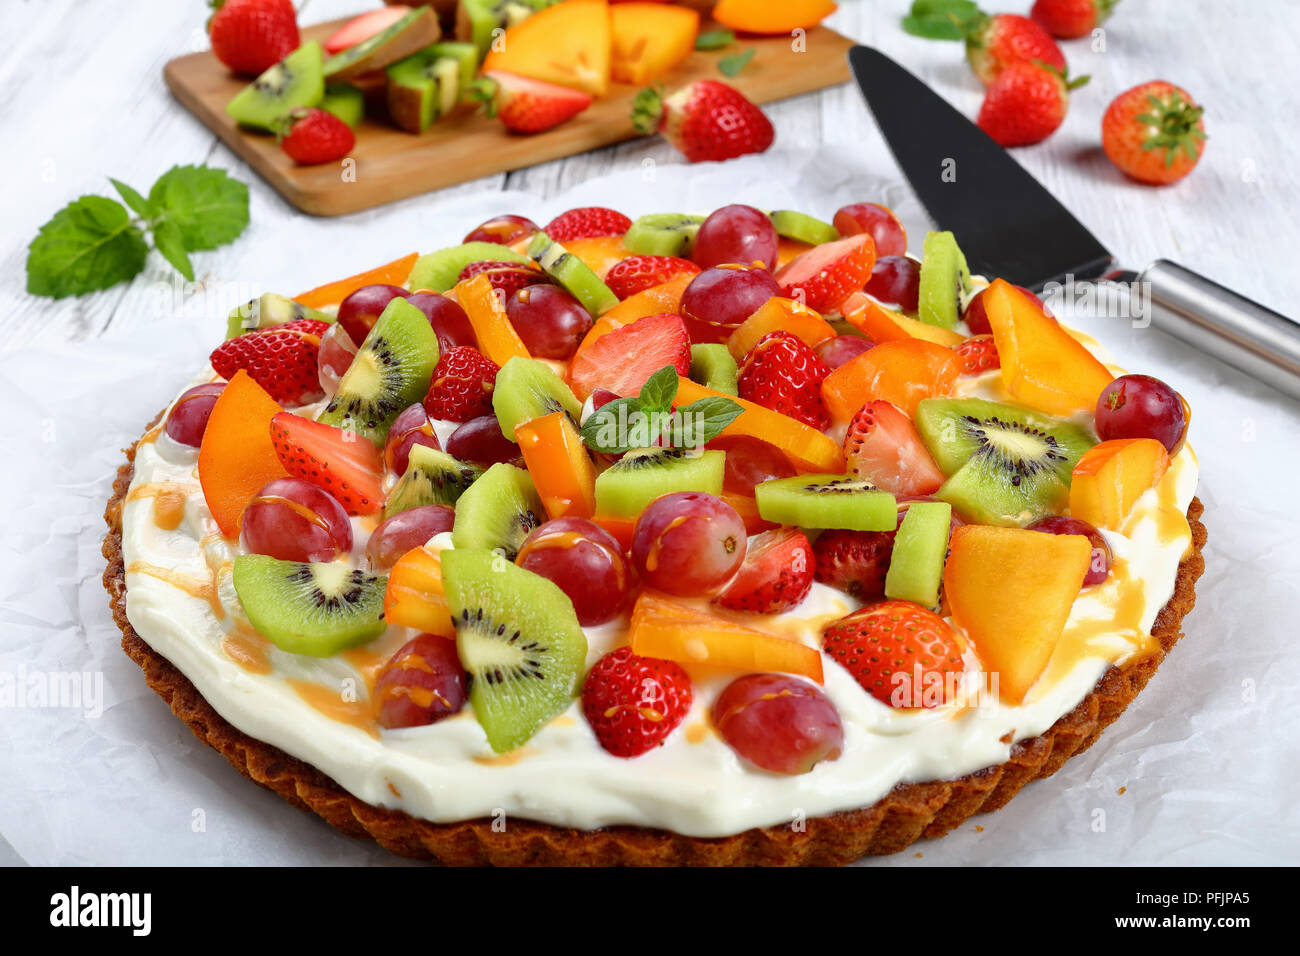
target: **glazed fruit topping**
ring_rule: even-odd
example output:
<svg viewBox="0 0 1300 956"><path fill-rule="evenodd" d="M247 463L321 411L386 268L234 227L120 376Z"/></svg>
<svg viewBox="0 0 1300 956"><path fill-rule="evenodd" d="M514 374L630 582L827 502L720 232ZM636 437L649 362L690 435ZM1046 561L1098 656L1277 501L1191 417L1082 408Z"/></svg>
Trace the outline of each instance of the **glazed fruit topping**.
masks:
<svg viewBox="0 0 1300 956"><path fill-rule="evenodd" d="M215 371L228 380L239 370L244 370L275 399L284 404L305 404L321 397L317 365L321 337L328 328L328 324L315 320L305 319L242 334L225 342L212 352L210 359Z"/></svg>
<svg viewBox="0 0 1300 956"><path fill-rule="evenodd" d="M819 430L827 426L828 420L821 396L821 385L830 370L803 341L789 332L776 331L764 335L746 357L739 373L738 386L740 397L780 413Z"/></svg>
<svg viewBox="0 0 1300 956"><path fill-rule="evenodd" d="M824 633L824 650L850 672L865 690L881 702L897 708L929 708L943 705L953 699L958 688L952 678L964 671L960 637L945 620L922 606L906 601L885 601L859 610L827 627Z"/></svg>
<svg viewBox="0 0 1300 956"><path fill-rule="evenodd" d="M746 554L747 538L743 521L734 508L718 497L698 492L677 492L658 497L642 512L636 523L631 550L636 569L645 583L667 593L685 596L711 595L724 586L740 567Z"/></svg>
<svg viewBox="0 0 1300 956"><path fill-rule="evenodd" d="M1182 399L1169 385L1151 376L1132 374L1116 378L1101 392L1096 409L1096 426L1098 434L1103 440L1131 438L1152 438L1159 441L1171 455L1177 450L1186 434L1187 418Z"/></svg>
<svg viewBox="0 0 1300 956"><path fill-rule="evenodd" d="M823 690L807 681L781 674L749 674L734 681L716 698L711 711L713 724L729 746L750 763L770 772L793 775L810 772L820 761L837 759L844 749L844 731L838 712Z"/></svg>
<svg viewBox="0 0 1300 956"><path fill-rule="evenodd" d="M814 556L807 537L800 529L786 527L763 532L749 540L744 561L736 574L717 598L717 603L728 609L763 614L783 613L799 605L807 595L813 582Z"/></svg>
<svg viewBox="0 0 1300 956"><path fill-rule="evenodd" d="M168 414L164 428L167 434L176 442L198 448L201 443L212 410L226 383L209 383L192 387L181 394Z"/></svg>
<svg viewBox="0 0 1300 956"><path fill-rule="evenodd" d="M377 722L384 728L395 729L428 725L458 713L463 707L467 698L467 675L458 658L455 641L442 636L427 633L420 635L401 647L383 667L375 684L374 703Z"/></svg>
<svg viewBox="0 0 1300 956"><path fill-rule="evenodd" d="M759 265L769 270L775 268L778 248L778 235L770 217L765 213L751 206L736 204L722 207L709 215L699 227L692 249L692 259L703 269L725 264Z"/></svg>
<svg viewBox="0 0 1300 956"><path fill-rule="evenodd" d="M604 655L589 671L583 688L582 705L586 718L602 747L615 756L627 758L638 756L662 744L683 719L691 706L693 694L689 677L681 667L673 662L635 655L629 647L623 647Z"/></svg>
<svg viewBox="0 0 1300 956"><path fill-rule="evenodd" d="M283 560L300 562L331 561L350 550L353 542L352 528L343 506L327 492L300 478L283 478L271 482L264 486L245 508L242 527L244 542L250 551Z"/></svg>
<svg viewBox="0 0 1300 956"><path fill-rule="evenodd" d="M424 401L424 408L432 418L462 423L492 412L492 397L499 368L476 349L464 345L452 349L441 356L433 374L429 389Z"/></svg>
<svg viewBox="0 0 1300 956"><path fill-rule="evenodd" d="M626 608L633 584L631 569L620 545L607 531L590 520L574 517L562 517L547 522L532 531L524 542L516 558L516 564L554 582L572 600L580 625L591 626L603 624L616 617Z"/></svg>
<svg viewBox="0 0 1300 956"><path fill-rule="evenodd" d="M677 276L684 275L696 275L701 271L699 266L689 260L673 256L647 255L637 255L624 258L611 267L604 277L605 283L620 300L626 299L638 293L665 283Z"/></svg>
<svg viewBox="0 0 1300 956"><path fill-rule="evenodd" d="M562 243L568 240L605 236L620 236L626 233L632 224L632 220L620 212L604 207L580 207L562 213L547 224L543 230L553 241Z"/></svg>

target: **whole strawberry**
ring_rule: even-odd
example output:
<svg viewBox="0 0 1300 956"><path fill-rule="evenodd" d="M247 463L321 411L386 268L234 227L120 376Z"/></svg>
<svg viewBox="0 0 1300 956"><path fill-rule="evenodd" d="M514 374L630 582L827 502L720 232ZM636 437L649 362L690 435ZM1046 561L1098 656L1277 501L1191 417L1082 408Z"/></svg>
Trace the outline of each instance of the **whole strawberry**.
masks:
<svg viewBox="0 0 1300 956"><path fill-rule="evenodd" d="M1030 16L1056 38L1071 39L1086 36L1112 13L1119 0L1036 0Z"/></svg>
<svg viewBox="0 0 1300 956"><path fill-rule="evenodd" d="M535 133L544 131L566 121L587 108L593 100L588 93L503 71L487 71L471 90L473 97L481 101L486 115L499 117L507 129L521 133Z"/></svg>
<svg viewBox="0 0 1300 956"><path fill-rule="evenodd" d="M642 291L667 282L676 276L698 274L701 270L694 262L674 256L636 255L619 261L609 269L604 278L604 282L619 299L625 299Z"/></svg>
<svg viewBox="0 0 1300 956"><path fill-rule="evenodd" d="M905 601L888 601L863 608L828 626L823 633L823 650L846 668L863 688L881 702L897 708L928 708L942 705L952 699L957 677L964 671L961 640L949 624L935 613L919 605Z"/></svg>
<svg viewBox="0 0 1300 956"><path fill-rule="evenodd" d="M738 376L738 393L740 398L781 413L819 430L826 428L829 422L821 395L821 384L830 371L807 344L791 333L779 330L765 334L746 355Z"/></svg>
<svg viewBox="0 0 1300 956"><path fill-rule="evenodd" d="M1056 69L1039 62L1013 63L1000 73L989 88L977 119L977 125L1001 146L1010 147L1033 145L1044 140L1060 127L1068 111L1069 91L1087 83L1089 76L1072 80Z"/></svg>
<svg viewBox="0 0 1300 956"><path fill-rule="evenodd" d="M734 88L716 80L696 80L664 99L662 88L648 88L638 93L634 102L633 121L638 131L646 135L659 131L691 162L719 161L768 150L774 139L774 129L770 121L760 109Z"/></svg>
<svg viewBox="0 0 1300 956"><path fill-rule="evenodd" d="M967 57L973 71L985 86L990 86L1000 73L1012 65L1036 60L1062 71L1066 69L1065 57L1053 38L1040 24L1026 17L1012 14L999 14L992 16L978 16L966 25L966 41Z"/></svg>
<svg viewBox="0 0 1300 956"><path fill-rule="evenodd" d="M691 707L693 696L689 675L675 662L638 656L625 646L608 653L593 666L587 676L582 691L583 712L601 746L612 755L627 758L638 756L660 745L681 722Z"/></svg>
<svg viewBox="0 0 1300 956"><path fill-rule="evenodd" d="M812 546L804 532L796 528L783 527L763 532L750 538L741 568L716 599L717 603L729 609L761 614L783 613L800 604L808 594L813 583L814 565Z"/></svg>
<svg viewBox="0 0 1300 956"><path fill-rule="evenodd" d="M883 597L885 579L891 558L895 532L832 530L820 534L813 545L815 565L814 570L815 580L839 589L862 602Z"/></svg>
<svg viewBox="0 0 1300 956"><path fill-rule="evenodd" d="M569 240L624 235L632 225L632 220L624 214L610 208L593 206L570 209L557 216L542 229L552 240L562 243Z"/></svg>
<svg viewBox="0 0 1300 956"><path fill-rule="evenodd" d="M282 150L301 166L330 162L345 157L355 146L355 137L351 128L336 116L324 110L313 108L293 110L287 118L280 142Z"/></svg>
<svg viewBox="0 0 1300 956"><path fill-rule="evenodd" d="M1107 109L1102 122L1102 140L1104 150L1113 163L1125 173L1140 182L1157 185L1172 183L1184 177L1197 165L1203 152L1205 139L1203 109L1181 88L1164 81L1152 81L1130 89L1115 99Z"/></svg>
<svg viewBox="0 0 1300 956"><path fill-rule="evenodd" d="M551 284L551 278L538 270L517 262L499 261L482 261L467 264L458 277L458 281L463 281L480 274L486 275L493 288L501 293L503 301L520 289L537 284Z"/></svg>
<svg viewBox="0 0 1300 956"><path fill-rule="evenodd" d="M322 397L317 366L321 336L331 327L324 321L302 319L261 330L251 331L225 341L210 354L210 362L217 373L228 380L242 368L279 403L293 405L305 404Z"/></svg>
<svg viewBox="0 0 1300 956"><path fill-rule="evenodd" d="M499 367L475 348L468 346L456 346L442 355L433 372L430 386L424 401L425 409L432 418L462 423L493 412L492 396Z"/></svg>
<svg viewBox="0 0 1300 956"><path fill-rule="evenodd" d="M215 11L207 24L213 53L223 64L236 73L254 75L264 72L299 47L300 41L295 11L290 0L212 0L211 4Z"/></svg>

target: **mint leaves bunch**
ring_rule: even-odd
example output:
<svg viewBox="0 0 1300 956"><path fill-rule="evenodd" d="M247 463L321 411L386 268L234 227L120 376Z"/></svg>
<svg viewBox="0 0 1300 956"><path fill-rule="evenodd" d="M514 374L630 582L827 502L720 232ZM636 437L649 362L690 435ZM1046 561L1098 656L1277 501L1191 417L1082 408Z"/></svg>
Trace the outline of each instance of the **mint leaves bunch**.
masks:
<svg viewBox="0 0 1300 956"><path fill-rule="evenodd" d="M248 186L228 176L225 171L201 166L174 166L156 181L146 197L121 181L109 180L126 205L112 199L94 195L83 196L64 207L43 225L30 245L26 266L28 293L59 298L101 290L133 278L143 270L149 248L146 233L159 253L190 282L195 277L188 253L215 248L236 238L248 226Z"/></svg>
<svg viewBox="0 0 1300 956"><path fill-rule="evenodd" d="M678 375L674 366L665 366L653 374L646 382L638 396L619 398L609 402L591 414L581 428L580 434L584 442L595 451L610 454L620 454L636 448L653 447L662 437L670 440L664 443L673 448L698 448L719 434L744 411L735 400L720 396L706 397L679 408L674 412L672 407L678 390Z"/></svg>

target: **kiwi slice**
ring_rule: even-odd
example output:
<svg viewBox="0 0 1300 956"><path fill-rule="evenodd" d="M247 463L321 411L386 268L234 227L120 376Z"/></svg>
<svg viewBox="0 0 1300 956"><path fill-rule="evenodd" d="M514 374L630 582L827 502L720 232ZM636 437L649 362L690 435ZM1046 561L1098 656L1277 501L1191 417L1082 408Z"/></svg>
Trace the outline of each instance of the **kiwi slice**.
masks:
<svg viewBox="0 0 1300 956"><path fill-rule="evenodd" d="M388 578L352 568L341 562L306 563L279 560L265 555L249 554L237 556L233 563L233 586L253 629L287 652L324 658L369 641L385 632L383 602Z"/></svg>
<svg viewBox="0 0 1300 956"><path fill-rule="evenodd" d="M624 246L634 254L673 256L684 256L689 254L690 248L699 229L704 220L704 216L673 213L654 213L642 216L635 220L624 237Z"/></svg>
<svg viewBox="0 0 1300 956"><path fill-rule="evenodd" d="M492 749L499 754L515 749L532 737L543 725L569 707L578 691L587 653L587 642L569 598L551 581L506 561L492 551L456 549L442 553L441 568L446 597L457 631L456 646L459 659L470 676L469 701Z"/></svg>
<svg viewBox="0 0 1300 956"><path fill-rule="evenodd" d="M799 242L816 245L840 239L839 231L832 225L802 212L790 210L778 210L770 213L769 216L778 235Z"/></svg>
<svg viewBox="0 0 1300 956"><path fill-rule="evenodd" d="M309 40L280 62L267 70L235 96L226 106L227 113L241 124L271 131L279 120L295 108L316 106L323 99L325 87L322 66L323 53L319 42Z"/></svg>
<svg viewBox="0 0 1300 956"><path fill-rule="evenodd" d="M460 274L466 266L474 262L487 261L504 261L530 264L529 258L504 245L488 242L475 241L447 248L423 255L418 259L413 267L408 280L411 290L425 289L440 292L447 292L458 282Z"/></svg>
<svg viewBox="0 0 1300 956"><path fill-rule="evenodd" d="M654 499L668 493L693 491L716 495L722 494L726 453L715 450L702 451L659 448L631 450L596 478L595 487L596 510L599 514L631 518L638 516Z"/></svg>
<svg viewBox="0 0 1300 956"><path fill-rule="evenodd" d="M387 305L359 348L351 365L340 380L337 393L318 417L317 421L359 433L378 445L383 445L392 422L402 410L424 398L439 357L437 337L425 313L402 298L395 298Z"/></svg>
<svg viewBox="0 0 1300 956"><path fill-rule="evenodd" d="M692 345L689 378L697 383L722 393L733 396L738 396L738 365L725 345L714 343Z"/></svg>
<svg viewBox="0 0 1300 956"><path fill-rule="evenodd" d="M477 54L472 44L454 43L436 43L387 67L387 103L389 116L398 127L409 132L418 133L425 131L434 121L455 109L473 77Z"/></svg>
<svg viewBox="0 0 1300 956"><path fill-rule="evenodd" d="M1019 406L976 399L928 399L919 403L915 421L919 434L938 465L949 478L936 494L968 518L980 523L1018 527L1065 507L1073 466L1095 441L1084 428Z"/></svg>
<svg viewBox="0 0 1300 956"><path fill-rule="evenodd" d="M380 70L440 39L441 31L437 16L429 6L415 6L408 14L368 40L342 51L324 62L323 71L326 78L337 81L347 80Z"/></svg>
<svg viewBox="0 0 1300 956"><path fill-rule="evenodd" d="M884 587L885 597L892 599L912 601L927 607L937 607L939 591L948 545L952 508L947 502L918 501L910 504L896 533Z"/></svg>
<svg viewBox="0 0 1300 956"><path fill-rule="evenodd" d="M327 84L319 108L336 116L354 130L364 117L365 103L365 95L358 87L345 83Z"/></svg>
<svg viewBox="0 0 1300 956"><path fill-rule="evenodd" d="M922 322L950 329L954 328L960 316L965 298L971 291L971 276L965 257L951 232L930 232L925 236L920 274L918 317Z"/></svg>
<svg viewBox="0 0 1300 956"><path fill-rule="evenodd" d="M406 510L429 505L454 505L461 496L482 474L482 469L425 445L411 446L407 469L387 496L384 511L385 519Z"/></svg>
<svg viewBox="0 0 1300 956"><path fill-rule="evenodd" d="M527 421L559 411L565 411L576 425L581 415L582 406L565 383L553 369L542 361L516 356L507 361L497 374L492 396L493 408L503 433L510 441L515 441L514 427Z"/></svg>
<svg viewBox="0 0 1300 956"><path fill-rule="evenodd" d="M893 495L877 489L866 480L846 475L822 474L807 474L761 482L755 488L756 503L761 518L772 522L812 529L838 529L872 531L889 531L895 529L897 522L897 505Z"/></svg>
<svg viewBox="0 0 1300 956"><path fill-rule="evenodd" d="M474 549L501 550L508 561L513 561L528 534L545 520L546 512L530 476L526 471L506 463L497 463L488 468L460 497L456 505L456 517L452 533L454 546L458 549Z"/></svg>
<svg viewBox="0 0 1300 956"><path fill-rule="evenodd" d="M538 232L532 238L527 248L527 254L552 278L575 297L594 318L619 304L619 299L585 263L543 232Z"/></svg>
<svg viewBox="0 0 1300 956"><path fill-rule="evenodd" d="M283 296L272 293L267 293L234 309L228 316L227 340L246 332L304 319L310 319L331 323L336 321L336 317L299 304Z"/></svg>

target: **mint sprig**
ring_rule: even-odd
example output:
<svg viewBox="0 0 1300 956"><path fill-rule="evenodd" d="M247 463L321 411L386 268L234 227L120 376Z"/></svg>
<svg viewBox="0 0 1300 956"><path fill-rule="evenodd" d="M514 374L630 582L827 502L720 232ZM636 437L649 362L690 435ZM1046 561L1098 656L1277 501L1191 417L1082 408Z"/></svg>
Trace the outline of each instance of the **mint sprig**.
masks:
<svg viewBox="0 0 1300 956"><path fill-rule="evenodd" d="M592 450L608 454L620 454L636 448L651 447L666 436L675 448L698 448L719 434L744 411L734 400L721 396L710 396L673 410L679 383L677 372L673 366L665 366L653 374L643 386L638 396L615 399L594 412L581 427L580 436Z"/></svg>
<svg viewBox="0 0 1300 956"><path fill-rule="evenodd" d="M755 48L750 48L742 52L722 57L718 62L718 70L728 77L735 77L745 68L754 56L756 52Z"/></svg>
<svg viewBox="0 0 1300 956"><path fill-rule="evenodd" d="M976 3L971 0L915 0L911 7L909 15L903 18L902 24L905 32L922 38L945 40L964 40L966 26L982 15Z"/></svg>
<svg viewBox="0 0 1300 956"><path fill-rule="evenodd" d="M187 253L214 248L235 239L248 224L248 190L245 184L230 177L222 170L198 166L175 166L160 177L146 197L127 184L111 178L110 182L125 204L103 196L86 195L68 204L43 225L30 245L26 266L28 293L61 299L104 289L133 278L144 269L149 248L146 233L152 238L153 246L187 280L194 281L194 272Z"/></svg>

